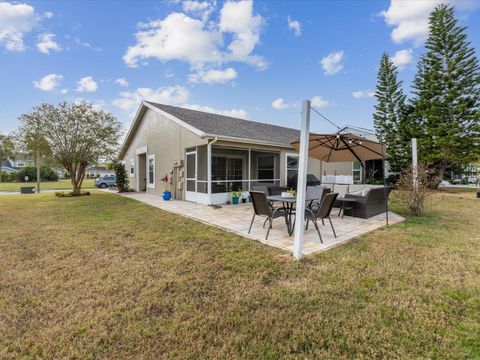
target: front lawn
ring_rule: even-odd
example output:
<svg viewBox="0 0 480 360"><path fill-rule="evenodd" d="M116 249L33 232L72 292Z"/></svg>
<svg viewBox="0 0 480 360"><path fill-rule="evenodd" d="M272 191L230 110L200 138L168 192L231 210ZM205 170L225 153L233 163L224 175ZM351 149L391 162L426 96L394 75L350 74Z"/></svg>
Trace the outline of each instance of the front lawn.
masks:
<svg viewBox="0 0 480 360"><path fill-rule="evenodd" d="M306 358L479 358L480 353L480 202L471 194L440 193L430 199L434 210L421 217L372 233L329 251L294 262L290 254L241 237L119 196L95 192L90 197L57 198L52 194L25 196L4 195L0 200L0 358L113 358L249 358L253 359ZM398 204L393 203L393 209L399 211Z"/></svg>
<svg viewBox="0 0 480 360"><path fill-rule="evenodd" d="M41 190L71 190L72 188L70 179L62 179L57 181L41 182ZM1 182L0 185L0 191L20 191L20 187L31 186L36 187L36 182L21 182L23 183L15 182L11 183ZM88 189L89 188L94 188L94 179L84 179L82 188Z"/></svg>

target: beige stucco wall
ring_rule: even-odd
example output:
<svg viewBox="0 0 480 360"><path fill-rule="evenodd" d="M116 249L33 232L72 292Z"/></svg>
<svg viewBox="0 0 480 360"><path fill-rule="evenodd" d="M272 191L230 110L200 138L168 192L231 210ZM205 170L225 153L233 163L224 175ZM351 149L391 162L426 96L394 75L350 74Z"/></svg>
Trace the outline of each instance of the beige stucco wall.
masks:
<svg viewBox="0 0 480 360"><path fill-rule="evenodd" d="M353 175L353 163L351 162L323 162L322 165L322 175L326 174L327 175Z"/></svg>
<svg viewBox="0 0 480 360"><path fill-rule="evenodd" d="M134 177L130 177L130 187L137 189L137 184L144 180L138 178L140 171L139 161L140 157L135 152L143 147L147 148L146 155L155 154L155 188L147 188L146 192L160 195L164 191L163 184L161 180L167 173L170 179L174 166L174 161L184 160L185 152L185 148L206 144L207 140L202 138L191 131L179 125L173 121L150 109L147 109L144 115L122 160L125 160L127 171L129 172L131 159L134 159L135 167L135 172ZM184 189L177 191L177 198L183 199ZM181 168L179 172L175 171L176 177L181 175ZM184 182L182 178L178 178L178 181ZM174 183L172 190L177 187Z"/></svg>

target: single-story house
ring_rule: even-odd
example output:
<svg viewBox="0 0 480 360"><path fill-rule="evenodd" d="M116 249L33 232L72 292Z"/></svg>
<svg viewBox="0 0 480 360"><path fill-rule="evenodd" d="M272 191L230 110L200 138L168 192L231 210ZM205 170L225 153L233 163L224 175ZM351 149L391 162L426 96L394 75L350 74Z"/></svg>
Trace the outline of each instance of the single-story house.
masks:
<svg viewBox="0 0 480 360"><path fill-rule="evenodd" d="M115 175L115 171L111 169L107 169L107 166L95 165L93 166L88 166L85 173L87 178L96 178L111 175Z"/></svg>
<svg viewBox="0 0 480 360"><path fill-rule="evenodd" d="M10 173L15 173L21 170L22 168L35 166L35 162L33 158L34 157L29 156L29 155L17 153L13 158L8 158L4 160L4 161L1 165L0 171Z"/></svg>
<svg viewBox="0 0 480 360"><path fill-rule="evenodd" d="M136 190L159 195L165 190L161 179L168 175L173 198L207 204L217 204L226 203L231 191L238 190L247 191L257 184L277 186L286 186L291 178L297 174L298 166L298 155L290 144L300 136L300 132L294 129L173 106L144 101L139 108L122 146L119 157L124 162L130 177L130 186ZM319 179L325 176L337 176L361 182L363 167L358 163L323 163L318 159L309 158L308 173Z"/></svg>

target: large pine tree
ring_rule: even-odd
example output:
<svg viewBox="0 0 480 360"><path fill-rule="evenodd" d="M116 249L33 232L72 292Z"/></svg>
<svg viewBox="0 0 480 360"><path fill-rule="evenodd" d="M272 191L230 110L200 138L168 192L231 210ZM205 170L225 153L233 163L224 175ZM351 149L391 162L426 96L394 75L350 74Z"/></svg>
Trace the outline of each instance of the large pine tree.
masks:
<svg viewBox="0 0 480 360"><path fill-rule="evenodd" d="M418 69L414 82L414 92L415 96L413 103L415 119L422 130L422 135L419 140L419 151L422 160L429 162L438 173L440 180L444 175L447 169L457 167L462 164L466 164L477 159L480 150L477 144L480 133L480 68L474 50L468 42L464 27L459 26L452 7L440 4L431 14L429 20L429 37L425 44L426 52L418 64Z"/></svg>
<svg viewBox="0 0 480 360"><path fill-rule="evenodd" d="M376 133L379 140L387 144L387 155L390 171L399 173L408 163L408 152L405 143L405 134L408 129L405 102L405 97L402 87L402 82L398 80L398 72L396 66L385 52L381 59L377 78L378 80L375 95L377 102L373 116Z"/></svg>

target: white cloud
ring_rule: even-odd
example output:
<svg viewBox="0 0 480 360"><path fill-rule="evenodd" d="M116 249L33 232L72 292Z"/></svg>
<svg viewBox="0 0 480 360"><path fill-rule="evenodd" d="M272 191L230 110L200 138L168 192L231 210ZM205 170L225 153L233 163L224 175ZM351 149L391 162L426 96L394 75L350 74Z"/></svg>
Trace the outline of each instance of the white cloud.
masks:
<svg viewBox="0 0 480 360"><path fill-rule="evenodd" d="M126 80L128 79L123 78L119 78L115 80L115 83L120 86L123 87L128 87L129 85L128 81Z"/></svg>
<svg viewBox="0 0 480 360"><path fill-rule="evenodd" d="M53 12L49 11L45 11L47 12L44 12L43 16L48 19L53 18L54 15Z"/></svg>
<svg viewBox="0 0 480 360"><path fill-rule="evenodd" d="M300 22L296 20L292 20L290 16L289 15L287 19L288 23L288 27L293 31L295 36L297 37L301 36L301 24Z"/></svg>
<svg viewBox="0 0 480 360"><path fill-rule="evenodd" d="M330 102L322 98L322 96L315 96L311 98L311 104L313 107L320 108L324 108L330 105Z"/></svg>
<svg viewBox="0 0 480 360"><path fill-rule="evenodd" d="M263 18L259 15L253 15L253 0L247 0L238 2L230 1L226 2L220 12L220 21L219 25L221 32L233 33L233 40L228 47L229 52L226 56L226 61L240 61L248 63L262 69L266 68L267 64L263 57L254 55L250 55L260 40L260 33L263 22Z"/></svg>
<svg viewBox="0 0 480 360"><path fill-rule="evenodd" d="M63 75L57 74L49 74L37 81L33 81L34 86L39 89L45 91L52 91L56 89L60 84L61 80L63 79Z"/></svg>
<svg viewBox="0 0 480 360"><path fill-rule="evenodd" d="M78 84L76 91L81 92L94 92L96 91L98 87L96 82L95 82L91 76L87 76L80 79L77 84Z"/></svg>
<svg viewBox="0 0 480 360"><path fill-rule="evenodd" d="M106 108L106 103L104 100L100 100L94 101L93 102L81 97L74 99L74 103L77 104L85 103L93 105L92 106L93 110L98 111L108 111Z"/></svg>
<svg viewBox="0 0 480 360"><path fill-rule="evenodd" d="M215 6L215 2L203 1L185 0L182 5L184 12L189 13L195 16L200 16L205 22L213 11Z"/></svg>
<svg viewBox="0 0 480 360"><path fill-rule="evenodd" d="M63 94L67 94L69 90L66 88L62 89L61 89L60 93Z"/></svg>
<svg viewBox="0 0 480 360"><path fill-rule="evenodd" d="M33 30L38 20L38 18L33 7L26 4L16 4L5 2L0 2L0 44L10 51L24 51L25 49L23 38L25 34Z"/></svg>
<svg viewBox="0 0 480 360"><path fill-rule="evenodd" d="M406 65L412 62L413 58L411 49L405 49L397 51L391 59L394 64L398 69L398 70L402 70Z"/></svg>
<svg viewBox="0 0 480 360"><path fill-rule="evenodd" d="M277 98L271 104L274 109L281 110L291 107L291 105L287 104L284 100L283 98Z"/></svg>
<svg viewBox="0 0 480 360"><path fill-rule="evenodd" d="M218 83L226 83L233 80L237 77L237 72L232 68L228 68L224 70L213 70L215 69L207 70L200 70L196 73L189 75L189 81L193 83L205 83L209 84Z"/></svg>
<svg viewBox="0 0 480 360"><path fill-rule="evenodd" d="M142 26L144 29L135 34L137 42L134 46L130 46L123 58L126 64L131 67L137 67L139 59L155 58L162 61L175 60L181 60L192 64L199 63L215 62L220 60L221 55L218 49L222 39L220 33L205 29L205 24L200 20L194 19L180 13L172 13L163 20L153 21Z"/></svg>
<svg viewBox="0 0 480 360"><path fill-rule="evenodd" d="M329 54L320 61L321 64L323 68L325 76L326 75L332 75L336 74L342 70L343 68L343 64L341 63L343 59L344 53L343 51L339 51L337 52L333 52Z"/></svg>
<svg viewBox="0 0 480 360"><path fill-rule="evenodd" d="M139 88L132 92L125 91L118 93L120 97L114 100L112 104L117 107L124 110L133 110L137 108L143 100L174 105L178 105L186 103L189 97L189 92L184 86L170 86L172 87L167 87L155 89L149 88Z"/></svg>
<svg viewBox="0 0 480 360"><path fill-rule="evenodd" d="M408 41L412 41L416 47L421 45L428 35L428 18L433 9L438 5L444 3L450 4L455 6L457 10L472 10L480 6L479 0L419 0L413 1L395 0L391 0L389 8L379 13L384 19L387 24L394 27L391 34L392 42L401 43Z"/></svg>
<svg viewBox="0 0 480 360"><path fill-rule="evenodd" d="M195 110L213 113L233 117L245 119L249 118L247 111L243 109L238 109L220 110L206 106L188 104L184 104L183 107Z"/></svg>
<svg viewBox="0 0 480 360"><path fill-rule="evenodd" d="M131 67L137 67L140 60L154 58L163 61L177 60L184 61L195 67L202 67L217 68L223 64L233 61L244 62L255 66L260 69L266 68L267 62L260 56L252 54L253 50L260 40L260 33L263 22L263 18L259 15L253 15L253 0L248 0L239 2L228 1L223 4L218 23L211 21L207 22L205 18L195 19L183 13L175 12L170 14L162 20L157 20L146 23L140 24L140 30L135 34L136 44L128 48L123 58L126 64ZM184 4L184 9L190 13L208 9L204 2L192 1ZM226 43L224 37L232 40Z"/></svg>
<svg viewBox="0 0 480 360"><path fill-rule="evenodd" d="M355 98L370 98L374 97L375 93L376 92L368 90L362 91L363 90L359 90L354 92L353 91L352 96Z"/></svg>
<svg viewBox="0 0 480 360"><path fill-rule="evenodd" d="M55 41L55 35L51 33L43 33L38 36L36 45L38 50L45 54L49 54L51 50L52 51L61 51L62 49Z"/></svg>

